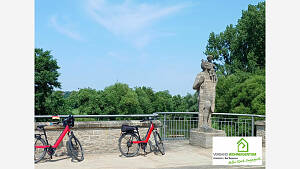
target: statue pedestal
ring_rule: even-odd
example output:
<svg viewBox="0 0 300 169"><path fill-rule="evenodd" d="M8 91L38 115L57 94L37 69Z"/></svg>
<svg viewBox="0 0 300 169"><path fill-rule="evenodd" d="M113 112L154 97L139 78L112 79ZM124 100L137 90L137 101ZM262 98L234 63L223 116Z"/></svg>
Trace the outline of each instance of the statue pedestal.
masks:
<svg viewBox="0 0 300 169"><path fill-rule="evenodd" d="M213 143L212 142L212 138L215 137L225 137L226 135L226 133L222 130L218 130L210 128L209 129L201 128L193 128L195 129L191 129L190 132L189 144L196 146L199 146L205 148L212 148Z"/></svg>

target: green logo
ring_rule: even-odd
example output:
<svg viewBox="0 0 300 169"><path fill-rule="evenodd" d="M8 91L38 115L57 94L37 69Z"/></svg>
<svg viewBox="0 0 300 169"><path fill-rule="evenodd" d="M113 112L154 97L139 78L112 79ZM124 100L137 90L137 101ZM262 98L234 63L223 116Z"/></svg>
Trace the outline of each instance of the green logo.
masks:
<svg viewBox="0 0 300 169"><path fill-rule="evenodd" d="M243 138L242 138L237 142L238 148L238 152L248 152L248 142Z"/></svg>

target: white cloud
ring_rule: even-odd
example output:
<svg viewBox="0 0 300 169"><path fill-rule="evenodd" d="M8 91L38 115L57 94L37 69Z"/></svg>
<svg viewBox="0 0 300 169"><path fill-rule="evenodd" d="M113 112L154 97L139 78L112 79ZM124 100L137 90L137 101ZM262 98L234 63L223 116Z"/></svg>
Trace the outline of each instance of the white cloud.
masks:
<svg viewBox="0 0 300 169"><path fill-rule="evenodd" d="M139 4L134 2L130 0L126 0L119 4L114 3L111 1L107 2L106 0L89 0L86 7L87 11L94 20L102 26L108 30L116 35L124 38L131 41L136 47L142 47L149 43L155 36L149 29L154 23L172 14L177 12L187 5L180 4L169 6L163 6L156 4Z"/></svg>
<svg viewBox="0 0 300 169"><path fill-rule="evenodd" d="M71 38L75 40L82 40L82 39L81 35L77 32L73 30L71 30L70 26L67 24L63 24L63 25L58 23L57 21L57 17L56 16L52 16L50 19L50 23L53 28L55 28L56 31Z"/></svg>

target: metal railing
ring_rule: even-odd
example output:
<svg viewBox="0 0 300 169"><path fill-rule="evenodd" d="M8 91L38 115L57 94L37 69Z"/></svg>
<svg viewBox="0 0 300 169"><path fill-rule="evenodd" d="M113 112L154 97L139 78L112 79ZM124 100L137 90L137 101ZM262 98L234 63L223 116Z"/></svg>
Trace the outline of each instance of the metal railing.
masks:
<svg viewBox="0 0 300 169"><path fill-rule="evenodd" d="M198 112L157 112L152 114L144 114L122 115L72 115L76 118L83 120L120 120L121 118L134 119L143 119L146 117L155 117L161 121L162 125L160 129L160 132L163 140L176 140L189 139L190 133L190 128L198 128ZM226 132L226 136L255 136L255 126L254 124L256 119L264 119L266 116L262 115L242 114L228 113L213 113L211 119L212 123L212 127L216 129L223 130ZM35 117L36 121L45 120L52 118L52 115L36 115ZM69 115L59 115L59 117L64 118Z"/></svg>
<svg viewBox="0 0 300 169"><path fill-rule="evenodd" d="M156 113L152 113L154 114L140 114L124 115L73 115L74 118L94 118L99 120L99 119L103 118L107 118L124 117L155 117L159 115ZM35 115L35 118L38 119L52 118L55 115ZM58 115L59 117L64 118L68 117L70 115Z"/></svg>
<svg viewBox="0 0 300 169"><path fill-rule="evenodd" d="M198 128L198 112L155 112L160 115L159 118L162 123L161 132L162 138L165 140L174 140L189 139L190 133L190 128ZM212 127L219 130L223 130L226 132L226 136L255 136L255 118L265 119L264 115L243 114L227 113L213 113L211 119L212 123Z"/></svg>

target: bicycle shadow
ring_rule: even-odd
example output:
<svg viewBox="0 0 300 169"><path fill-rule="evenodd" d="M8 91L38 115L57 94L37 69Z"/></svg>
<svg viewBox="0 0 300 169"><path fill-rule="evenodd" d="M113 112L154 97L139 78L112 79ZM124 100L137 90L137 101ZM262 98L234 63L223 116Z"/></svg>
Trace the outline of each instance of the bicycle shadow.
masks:
<svg viewBox="0 0 300 169"><path fill-rule="evenodd" d="M51 162L49 163L54 162L55 162L64 160L69 159L73 162L77 162L76 161L72 161L72 157L70 156L60 157L62 156L56 157L55 156L51 159L50 157L46 158L43 160L42 160L39 162L37 163L44 163Z"/></svg>
<svg viewBox="0 0 300 169"><path fill-rule="evenodd" d="M151 150L153 151L139 152L136 156L132 156L135 157L142 156L143 157L147 157L148 154L152 154L152 153L157 156L164 156L157 150ZM119 157L124 158L129 158L131 157L122 156L124 155L120 154Z"/></svg>

